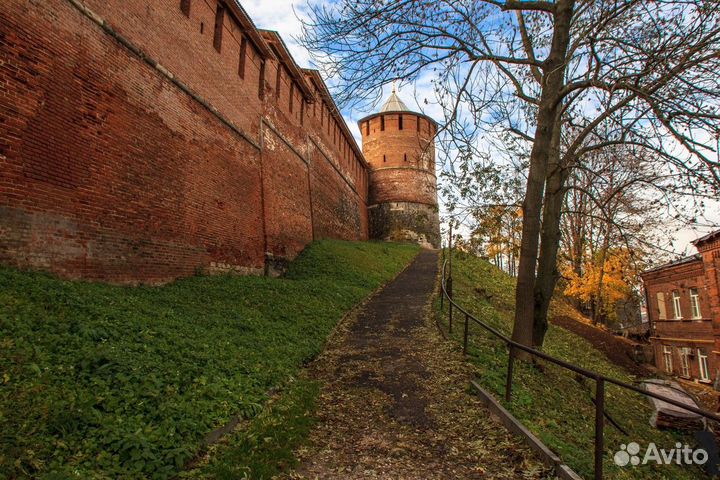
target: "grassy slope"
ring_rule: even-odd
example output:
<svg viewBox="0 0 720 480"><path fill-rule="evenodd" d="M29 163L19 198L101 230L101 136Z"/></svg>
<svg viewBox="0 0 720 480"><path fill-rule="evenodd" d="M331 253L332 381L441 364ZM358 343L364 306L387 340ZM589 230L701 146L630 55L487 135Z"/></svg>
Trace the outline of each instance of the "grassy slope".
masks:
<svg viewBox="0 0 720 480"><path fill-rule="evenodd" d="M506 407L584 478L592 478L594 425L594 406L590 398L594 393L594 382L579 383L570 372L555 366L544 365L544 371L521 364L516 370L513 399ZM629 433L627 437L606 421L605 434L605 478L628 479L657 478L690 479L704 478L702 472L694 467L661 466L653 465L620 468L614 465L612 457L622 444L635 441L640 444L643 452L649 442L655 442L659 448L671 449L678 440L693 445L692 440L672 433L657 431L648 424L651 411L648 401L641 395L608 385L606 392L606 410ZM458 255L453 262L453 287L456 300L476 316L506 333L511 331L514 307L514 280L487 262L471 256ZM586 340L562 328L551 325L545 343L545 351L552 355L606 375L630 383L636 380L623 369L613 364ZM471 359L476 364L481 382L499 398L503 397L507 362L507 351L501 341L493 338L476 326L471 328ZM459 342L462 328L456 324L455 335ZM447 321L446 312L442 317Z"/></svg>
<svg viewBox="0 0 720 480"><path fill-rule="evenodd" d="M20 272L0 268L0 478L29 475L51 478L115 478L119 476L165 478L172 475L195 454L204 435L236 414L253 419L263 409L269 390L289 385L301 366L321 351L325 339L342 314L395 274L417 253L417 247L377 243L322 241L314 243L292 264L286 278L220 276L187 278L162 287L119 287L95 283L62 281L45 274Z"/></svg>

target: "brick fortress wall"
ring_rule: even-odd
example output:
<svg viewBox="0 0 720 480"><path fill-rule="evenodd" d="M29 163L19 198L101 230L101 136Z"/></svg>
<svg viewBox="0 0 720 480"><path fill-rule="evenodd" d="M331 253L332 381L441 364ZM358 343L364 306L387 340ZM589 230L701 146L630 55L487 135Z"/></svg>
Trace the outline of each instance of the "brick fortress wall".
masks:
<svg viewBox="0 0 720 480"><path fill-rule="evenodd" d="M368 235L367 205L368 174L364 159L317 72L297 68L277 33L258 31L238 4L206 0L143 2L132 0L46 0L42 2L7 0L0 5L0 262L20 267L49 270L63 276L121 282L160 282L202 271L264 272L266 261L289 260L314 238L366 239Z"/></svg>

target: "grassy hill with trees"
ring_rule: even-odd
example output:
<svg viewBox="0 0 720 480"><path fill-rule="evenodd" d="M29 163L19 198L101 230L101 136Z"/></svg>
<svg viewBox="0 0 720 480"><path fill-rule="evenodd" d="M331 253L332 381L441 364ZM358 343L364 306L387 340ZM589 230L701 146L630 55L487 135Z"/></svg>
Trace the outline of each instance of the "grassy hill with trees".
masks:
<svg viewBox="0 0 720 480"><path fill-rule="evenodd" d="M585 478L592 478L594 426L594 381L578 379L573 373L546 362L536 366L516 362L512 401L501 403L578 473ZM677 441L694 447L695 443L691 436L684 436L676 432L656 430L648 423L652 410L646 397L612 385L606 385L605 409L627 435L606 421L605 430L605 478L618 479L672 478L687 479L707 478L699 467L672 465L654 465L618 467L613 462L613 454L631 441L640 444L642 454L650 441L660 449L673 449ZM475 316L509 336L513 325L515 280L488 262L470 254L453 253L453 298ZM556 357L628 383L637 382L637 378L613 363L587 340L560 327L550 325L543 350ZM504 343L477 326L470 326L469 359L476 367L480 383L500 400L504 396L508 353ZM561 315L578 314L562 301L555 300L550 313ZM453 334L456 340L462 343L462 317L456 316ZM447 327L447 307L442 313L442 320Z"/></svg>
<svg viewBox="0 0 720 480"><path fill-rule="evenodd" d="M290 461L289 451L307 428L307 420L297 421L313 403L318 388L296 379L300 368L322 350L326 337L344 313L394 276L418 253L415 246L370 242L317 241L310 246L293 262L284 278L221 276L196 276L158 287L127 287L85 282L60 280L49 275L0 268L0 478L172 478L199 452L205 435L238 415L248 423L232 435L229 456L236 466L247 461L247 473L254 478L269 477L280 463ZM215 465L205 476L222 475L222 466ZM269 396L282 398L267 409ZM277 394L289 388L291 396Z"/></svg>

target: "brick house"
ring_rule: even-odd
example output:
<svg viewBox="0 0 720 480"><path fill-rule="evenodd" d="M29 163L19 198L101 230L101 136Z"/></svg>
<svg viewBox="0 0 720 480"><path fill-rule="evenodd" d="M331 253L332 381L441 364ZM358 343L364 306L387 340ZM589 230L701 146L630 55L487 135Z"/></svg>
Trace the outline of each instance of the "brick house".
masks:
<svg viewBox="0 0 720 480"><path fill-rule="evenodd" d="M697 254L648 270L642 274L651 329L651 341L654 352L656 366L664 372L710 384L716 379L720 365L720 254L720 229L696 240L693 244L698 250Z"/></svg>

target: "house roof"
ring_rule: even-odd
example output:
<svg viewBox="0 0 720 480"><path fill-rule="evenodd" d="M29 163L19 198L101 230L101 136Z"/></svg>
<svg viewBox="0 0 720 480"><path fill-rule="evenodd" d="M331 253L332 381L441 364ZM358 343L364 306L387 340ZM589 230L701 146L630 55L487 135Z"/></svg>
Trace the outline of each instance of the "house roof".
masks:
<svg viewBox="0 0 720 480"><path fill-rule="evenodd" d="M691 242L694 246L698 247L700 245L709 241L711 241L720 236L720 230L717 230L703 236L692 242Z"/></svg>
<svg viewBox="0 0 720 480"><path fill-rule="evenodd" d="M644 275L649 273L656 272L669 268L703 260L701 254L695 254L690 256L689 256L678 259L658 266L647 270L641 273Z"/></svg>

